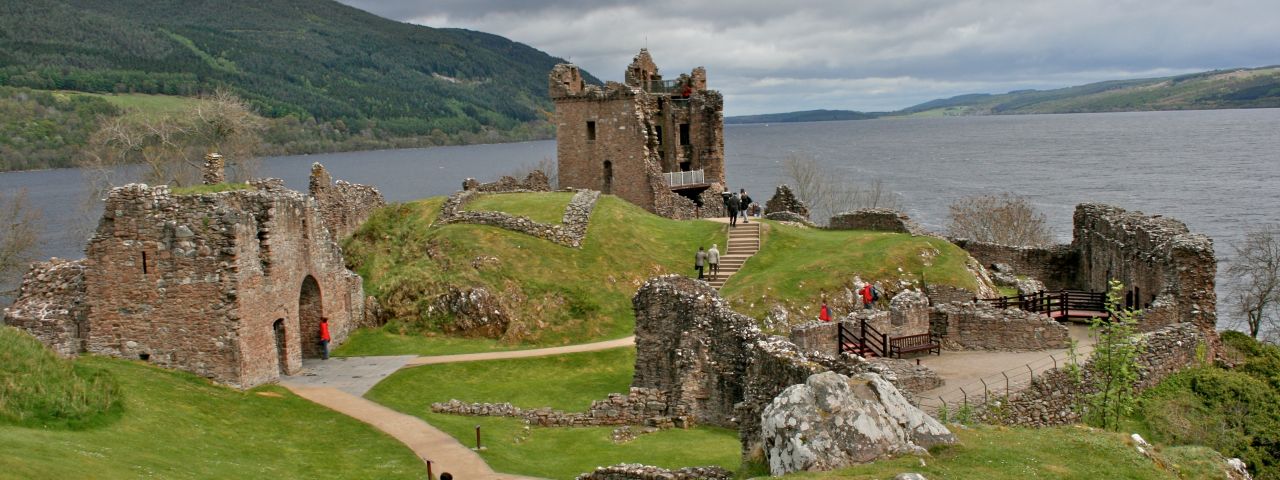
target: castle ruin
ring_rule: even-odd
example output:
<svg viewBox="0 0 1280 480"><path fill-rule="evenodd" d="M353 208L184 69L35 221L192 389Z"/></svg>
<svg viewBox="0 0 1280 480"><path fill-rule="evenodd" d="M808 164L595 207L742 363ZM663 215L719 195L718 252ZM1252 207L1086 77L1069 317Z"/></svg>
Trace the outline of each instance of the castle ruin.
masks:
<svg viewBox="0 0 1280 480"><path fill-rule="evenodd" d="M586 84L577 66L559 63L549 74L549 93L555 105L559 183L561 187L589 189L616 195L659 215L673 218L723 216L722 192L725 184L723 133L723 97L718 91L706 89L706 70L700 67L673 80L664 80L646 49L642 49L625 72L625 83L609 82L603 87Z"/></svg>
<svg viewBox="0 0 1280 480"><path fill-rule="evenodd" d="M317 163L312 169L312 196L284 188L280 179L251 181L251 189L179 196L166 187L132 184L113 189L105 202L104 213L82 260L41 262L25 277L18 300L4 311L4 323L22 328L63 354L89 353L149 361L161 366L185 370L233 386L247 388L302 371L302 357L320 357L320 318L328 318L333 345L340 345L363 320L366 300L360 276L348 270L333 232L351 232L384 202L373 188L346 184L330 185L328 173ZM210 169L221 169L221 161L207 162ZM204 176L217 181L217 171Z"/></svg>

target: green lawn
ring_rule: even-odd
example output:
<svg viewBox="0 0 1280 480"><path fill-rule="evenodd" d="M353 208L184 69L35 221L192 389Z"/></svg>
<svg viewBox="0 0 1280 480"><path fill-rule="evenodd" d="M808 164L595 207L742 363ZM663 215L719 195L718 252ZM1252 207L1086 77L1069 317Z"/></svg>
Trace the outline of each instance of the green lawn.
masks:
<svg viewBox="0 0 1280 480"><path fill-rule="evenodd" d="M136 362L90 357L76 361L79 367L105 372L118 382L123 396L123 413L119 419L104 426L75 431L0 426L0 479L73 478L114 479L156 478L298 478L420 479L425 475L422 463L404 445L364 424L297 397L282 388L271 385L243 392L213 385L190 374L171 372Z"/></svg>
<svg viewBox="0 0 1280 480"><path fill-rule="evenodd" d="M699 245L723 244L727 235L725 225L704 221L675 221L655 216L613 196L603 195L595 207L583 247L576 249L496 227L466 224L432 225L443 199L436 198L389 206L379 211L344 245L345 256L365 281L365 287L394 317L390 324L373 333L355 336L340 354L432 354L536 347L593 342L632 335L635 322L630 299L647 278L668 273L692 274L693 256ZM455 341L427 335L441 332L442 325L453 320L431 310L431 300L448 288L482 287L496 295L520 325L501 341ZM568 196L558 193L523 194L539 200L515 202L522 208L538 207L545 215L561 216Z"/></svg>
<svg viewBox="0 0 1280 480"><path fill-rule="evenodd" d="M1127 435L1078 426L1035 429L992 427L952 428L961 441L957 446L934 448L931 458L920 459L910 456L829 472L792 474L784 477L790 479L886 479L903 472L918 472L931 479L1003 479L1018 480L1030 478L1061 479L1227 479L1222 469L1224 460L1219 454L1203 447L1177 447L1160 449L1158 454L1168 467L1162 468L1137 452L1135 448L1127 443Z"/></svg>
<svg viewBox="0 0 1280 480"><path fill-rule="evenodd" d="M625 462L651 464L672 468L700 465L719 465L732 470L739 466L739 444L736 431L707 427L686 430L674 429L641 436L635 441L620 445L613 444L609 437L615 427L571 428L526 428L521 419L459 416L430 413L430 403L457 399L470 402L507 402L526 408L548 406L569 411L584 411L593 400L602 399L609 393L622 393L628 390L634 366L634 349L626 348L541 358L431 365L404 369L387 378L367 394L368 398L410 415L418 416L468 445L474 444L475 426L480 425L486 450L480 454L497 471L553 478L570 478L599 466Z"/></svg>
<svg viewBox="0 0 1280 480"><path fill-rule="evenodd" d="M947 241L932 237L869 231L836 231L795 227L765 220L766 230L760 252L753 256L739 272L727 282L721 293L736 311L761 318L774 303L785 305L793 312L809 309L814 317L824 294L830 296L842 294L844 286L851 284L854 274L866 281L882 281L887 290L895 290L901 280L918 282L922 274L927 283L949 285L974 290L978 284L966 267L969 257L966 252Z"/></svg>
<svg viewBox="0 0 1280 480"><path fill-rule="evenodd" d="M468 203L464 209L468 211L494 211L507 213L513 215L527 217L536 222L547 224L560 224L566 207L574 194L570 192L552 192L548 193L518 193L482 194Z"/></svg>
<svg viewBox="0 0 1280 480"><path fill-rule="evenodd" d="M242 190L254 190L252 186L246 183L224 183L210 185L202 184L180 187L175 187L171 188L171 192L175 195L197 195Z"/></svg>
<svg viewBox="0 0 1280 480"><path fill-rule="evenodd" d="M179 113L202 100L192 97L130 93L126 94L103 94L80 92L64 91L58 93L68 95L82 95L99 97L114 105L123 109L132 109L146 114L158 116Z"/></svg>

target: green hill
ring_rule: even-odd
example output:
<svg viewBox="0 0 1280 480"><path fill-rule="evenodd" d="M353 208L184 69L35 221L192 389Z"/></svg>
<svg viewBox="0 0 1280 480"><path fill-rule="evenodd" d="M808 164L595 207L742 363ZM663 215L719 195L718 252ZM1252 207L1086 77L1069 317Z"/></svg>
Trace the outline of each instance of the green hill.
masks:
<svg viewBox="0 0 1280 480"><path fill-rule="evenodd" d="M973 94L932 101L904 109L897 113L921 116L1068 113L1245 108L1280 108L1280 66L1251 69L1221 70L1169 77L1101 82L1053 90L1025 90L996 95Z"/></svg>
<svg viewBox="0 0 1280 480"><path fill-rule="evenodd" d="M280 387L266 386L243 392L218 386L190 374L164 370L139 362L89 356L73 361L60 359L33 338L13 328L0 326L0 447L0 479L90 478L101 479L169 478L325 478L422 478L424 466L407 447L369 426L295 396ZM16 420L15 411L30 413L20 420ZM73 424L62 421L69 418L86 420Z"/></svg>
<svg viewBox="0 0 1280 480"><path fill-rule="evenodd" d="M563 60L495 35L459 29L438 29L393 21L329 0L230 0L215 2L128 0L5 0L0 3L0 84L47 90L158 94L190 96L226 87L249 102L264 116L333 123L334 128L395 136L510 130L531 122L544 121L551 104L546 95L546 72Z"/></svg>
<svg viewBox="0 0 1280 480"><path fill-rule="evenodd" d="M360 331L338 351L338 355L441 354L579 343L624 337L634 332L633 294L650 277L672 273L693 275L693 256L699 246L725 245L728 225L709 221L675 221L656 216L613 196L603 195L595 207L583 247L578 250L496 227L465 224L433 225L443 200L439 197L383 208L343 245L347 260L365 280L366 292L375 296L394 318L385 328ZM802 229L768 221L761 252L724 286L724 296L738 310L762 318L774 301L800 313L807 306L816 306L822 292L834 294L856 274L897 288L900 280L912 281L924 269L929 282L973 289L976 281L965 268L969 256L959 248L937 239L890 233ZM500 340L457 338L443 333L455 319L441 314L434 300L445 293L479 286L493 295L517 325ZM486 195L467 205L469 210L504 211L556 224L569 198L564 192ZM932 259L926 268L921 258Z"/></svg>

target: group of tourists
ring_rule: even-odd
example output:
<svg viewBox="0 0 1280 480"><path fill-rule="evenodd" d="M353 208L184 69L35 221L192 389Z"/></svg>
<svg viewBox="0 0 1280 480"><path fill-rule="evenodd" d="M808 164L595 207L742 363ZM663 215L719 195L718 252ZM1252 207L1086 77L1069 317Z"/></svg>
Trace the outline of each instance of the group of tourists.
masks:
<svg viewBox="0 0 1280 480"><path fill-rule="evenodd" d="M731 228L736 226L738 215L743 216L743 223L749 223L749 214L754 214L758 216L759 208L748 195L744 188L736 193L728 192L723 194L726 210L728 213Z"/></svg>
<svg viewBox="0 0 1280 480"><path fill-rule="evenodd" d="M860 277L855 276L853 293L856 305L860 305L862 309L872 310L883 294L882 289L879 285L869 282L862 281ZM830 322L833 317L832 311L825 300L823 300L820 307L818 319L824 322Z"/></svg>
<svg viewBox="0 0 1280 480"><path fill-rule="evenodd" d="M709 250L705 250L700 246L698 251L695 256L695 270L697 271L699 280L705 279L704 272L704 268L709 270L711 278L715 279L718 274L718 267L720 254L716 244L713 244Z"/></svg>

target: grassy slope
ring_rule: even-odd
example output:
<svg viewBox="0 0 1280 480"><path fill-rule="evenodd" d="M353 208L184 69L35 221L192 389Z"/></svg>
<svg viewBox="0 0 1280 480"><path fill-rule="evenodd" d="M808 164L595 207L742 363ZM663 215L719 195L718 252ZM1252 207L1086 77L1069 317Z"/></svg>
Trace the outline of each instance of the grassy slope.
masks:
<svg viewBox="0 0 1280 480"><path fill-rule="evenodd" d="M1178 447L1162 449L1159 454L1169 467L1161 468L1128 445L1125 434L1102 431L1086 427L1071 426L1040 429L1011 429L999 427L953 428L960 439L960 445L933 449L931 457L923 460L909 456L830 472L792 474L784 478L841 479L885 479L902 472L919 472L927 478L996 480L1003 479L1049 478L1054 479L1227 479L1222 469L1223 459L1219 454L1203 447Z"/></svg>
<svg viewBox="0 0 1280 480"><path fill-rule="evenodd" d="M104 372L63 359L34 338L12 327L0 325L0 424L46 429L84 429L109 423L118 418L122 408L120 391L117 382Z"/></svg>
<svg viewBox="0 0 1280 480"><path fill-rule="evenodd" d="M172 372L135 362L90 357L77 360L78 366L104 371L121 384L125 410L119 419L107 425L80 431L66 431L0 426L0 479L67 478L123 479L128 478L422 478L422 464L408 448L368 426L292 395L280 387L270 386L242 392L220 387L189 374Z"/></svg>
<svg viewBox="0 0 1280 480"><path fill-rule="evenodd" d="M580 250L499 228L464 224L432 226L443 199L437 198L390 206L374 215L344 246L347 257L365 280L365 288L400 317L379 332L365 332L354 337L338 354L437 354L471 350L506 349L588 342L631 335L635 323L630 300L644 280L663 273L689 273L698 244L725 243L724 226L710 222L680 222L657 217L615 197L602 195L591 217L587 239ZM427 303L447 284L461 287L480 286L499 294L529 333L518 341L456 340L441 342L420 335L436 332L438 319L427 315ZM485 255L498 258L496 264L475 265L474 260ZM546 202L549 211L538 215L563 214L555 202Z"/></svg>
<svg viewBox="0 0 1280 480"><path fill-rule="evenodd" d="M199 98L164 95L138 94L100 94L77 92L60 92L58 93L72 96L79 95L98 97L122 109L131 110L136 110L145 114L159 116L179 113L189 108L193 105L201 102Z"/></svg>
<svg viewBox="0 0 1280 480"><path fill-rule="evenodd" d="M669 430L643 436L632 442L616 446L609 438L614 427L574 428L535 428L525 431L523 421L509 418L467 417L430 413L430 403L457 399L470 402L509 402L524 409L548 406L567 411L584 411L592 400L603 399L609 392L627 392L632 376L635 354L634 349L628 348L544 358L434 365L405 369L387 378L367 394L368 398L408 414L419 416L467 445L474 444L474 427L481 424L484 444L489 448L481 455L498 471L554 478L570 478L599 466L625 462L652 464L669 467L697 465L720 465L733 470L738 467L739 445L736 431L705 427L686 430Z"/></svg>
<svg viewBox="0 0 1280 480"><path fill-rule="evenodd" d="M902 234L860 231L832 231L795 227L765 220L768 227L761 249L725 286L722 293L737 311L762 318L773 303L781 303L793 312L809 310L814 317L823 294L834 295L851 282L855 274L867 281L882 281L887 289L894 289L900 279L917 280L923 268L926 282L976 289L976 281L965 267L969 257L964 251L946 241L931 237L918 237Z"/></svg>

